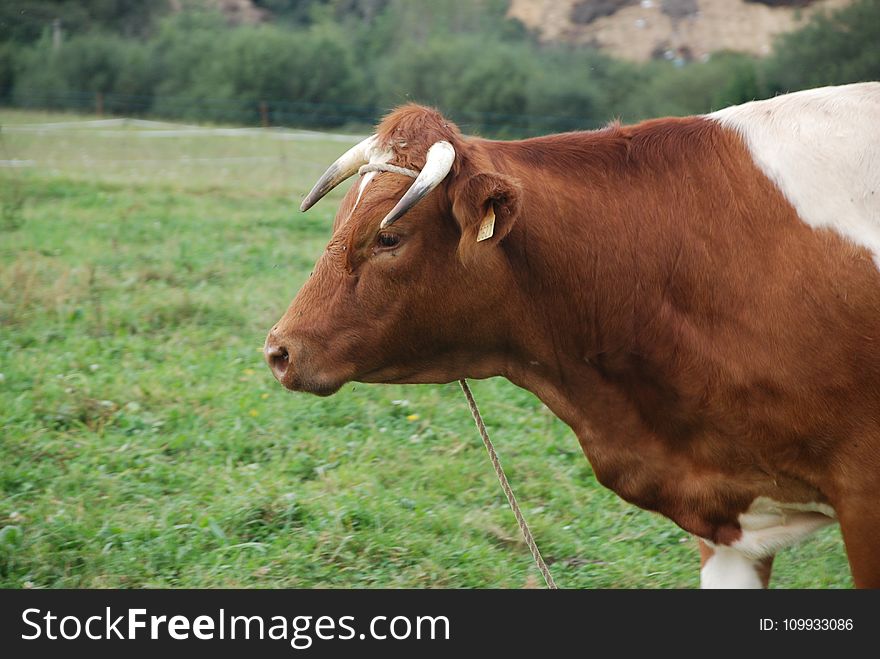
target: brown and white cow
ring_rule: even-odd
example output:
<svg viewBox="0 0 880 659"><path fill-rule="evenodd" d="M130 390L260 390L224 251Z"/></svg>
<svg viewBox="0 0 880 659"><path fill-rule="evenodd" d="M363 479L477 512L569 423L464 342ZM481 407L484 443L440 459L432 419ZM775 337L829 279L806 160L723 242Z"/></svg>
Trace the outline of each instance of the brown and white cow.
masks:
<svg viewBox="0 0 880 659"><path fill-rule="evenodd" d="M880 588L880 83L867 83L800 92L696 116L506 142L463 137L455 125L432 109L408 104L388 114L372 137L347 152L327 171L303 204L304 210L349 175L362 174L339 206L330 242L307 282L266 339L265 355L277 379L288 389L328 395L348 381L383 383L446 383L462 378L501 376L532 392L573 429L600 482L639 507L660 512L701 540L703 587L766 586L774 553L838 519L856 586Z"/></svg>

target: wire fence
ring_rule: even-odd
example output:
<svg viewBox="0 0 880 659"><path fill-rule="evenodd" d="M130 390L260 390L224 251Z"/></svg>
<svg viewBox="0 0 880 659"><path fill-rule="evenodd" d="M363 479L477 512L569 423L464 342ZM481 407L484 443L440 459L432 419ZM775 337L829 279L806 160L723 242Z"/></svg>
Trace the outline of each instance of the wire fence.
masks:
<svg viewBox="0 0 880 659"><path fill-rule="evenodd" d="M91 135L148 138L146 139L209 136L261 136L284 140L301 141L334 141L347 143L359 141L367 137L367 133L357 134L277 127L217 127L126 117L118 117L106 119L9 124L1 127L4 133L43 133L57 131L63 132L89 130Z"/></svg>
<svg viewBox="0 0 880 659"><path fill-rule="evenodd" d="M364 131L379 121L389 109L377 106L339 103L323 103L278 99L164 96L78 91L51 91L36 89L17 89L13 105L20 108L71 111L99 116L117 115L240 124L267 127L343 128ZM544 115L474 111L440 108L466 132L508 137L577 130L587 130L601 127L608 119L576 115Z"/></svg>
<svg viewBox="0 0 880 659"><path fill-rule="evenodd" d="M133 117L107 117L101 118L50 116L39 113L5 116L0 127L0 224L10 190L24 189L22 170L31 170L39 175L58 176L78 180L127 185L170 185L176 189L211 190L245 190L247 194L280 194L298 199L305 194L324 169L347 148L366 137L366 133L298 128L195 124Z"/></svg>

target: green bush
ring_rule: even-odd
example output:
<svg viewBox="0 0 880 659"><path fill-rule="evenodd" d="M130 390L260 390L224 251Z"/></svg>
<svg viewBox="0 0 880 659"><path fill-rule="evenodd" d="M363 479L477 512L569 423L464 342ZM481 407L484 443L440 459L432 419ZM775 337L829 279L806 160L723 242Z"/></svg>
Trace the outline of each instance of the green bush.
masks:
<svg viewBox="0 0 880 659"><path fill-rule="evenodd" d="M172 118L235 121L240 120L229 110L228 99L232 98L232 87L222 74L224 49L229 39L228 28L219 14L201 13L183 13L163 21L155 38L150 42L153 65L158 73L153 111L161 115Z"/></svg>
<svg viewBox="0 0 880 659"><path fill-rule="evenodd" d="M676 116L704 113L730 105L752 100L762 96L757 80L756 61L749 56L732 53L720 53L705 62L695 62L681 66L668 62L656 62L645 66L648 76L644 86L632 93L623 103L627 114L635 117Z"/></svg>
<svg viewBox="0 0 880 659"><path fill-rule="evenodd" d="M521 133L528 130L527 116L528 90L539 70L530 60L528 50L522 46L487 41L475 35L461 35L454 38L433 39L415 48L399 48L376 68L375 77L380 102L386 109L411 100L437 106L459 122L465 131L478 132L506 127L509 132Z"/></svg>
<svg viewBox="0 0 880 659"><path fill-rule="evenodd" d="M82 110L94 108L96 95L100 93L105 97L105 111L121 113L132 113L146 110L150 107L153 84L152 68L146 45L138 41L131 42L115 35L94 33L72 38L56 49L47 38L22 52L20 69L15 80L13 97L20 105Z"/></svg>
<svg viewBox="0 0 880 659"><path fill-rule="evenodd" d="M183 15L165 22L152 45L154 67L159 71L154 109L157 113L174 117L255 123L260 121L260 101L270 101L269 110L276 122L330 126L345 123L350 115L343 106L357 100L364 82L355 64L352 48L340 30L332 26L316 26L310 29L284 29L269 25L231 29L218 24L219 17L215 15Z"/></svg>
<svg viewBox="0 0 880 659"><path fill-rule="evenodd" d="M782 36L777 43L774 55L766 62L767 92L775 93L820 86L872 80L880 80L880 0L862 0L829 16L818 15L802 30Z"/></svg>
<svg viewBox="0 0 880 659"><path fill-rule="evenodd" d="M76 97L71 93L71 89L61 70L60 53L53 50L48 39L43 39L31 47L19 51L17 57L17 69L12 90L12 100L17 106L53 109L83 109L83 99ZM92 102L86 99L87 104Z"/></svg>
<svg viewBox="0 0 880 659"><path fill-rule="evenodd" d="M27 2L0 1L0 39L21 44L33 43L47 34L56 19L65 38L87 33L95 29L128 37L143 37L149 34L156 18L166 13L171 3L167 0L75 0L27 0Z"/></svg>
<svg viewBox="0 0 880 659"><path fill-rule="evenodd" d="M17 48L11 43L0 43L0 103L6 103L10 101L12 97L12 89L14 84L16 67L16 58Z"/></svg>
<svg viewBox="0 0 880 659"><path fill-rule="evenodd" d="M614 60L591 49L558 47L542 51L539 72L532 81L528 91L529 98L528 109L532 117L532 133L541 133L600 128L621 113L621 101L640 87L640 68L635 65Z"/></svg>

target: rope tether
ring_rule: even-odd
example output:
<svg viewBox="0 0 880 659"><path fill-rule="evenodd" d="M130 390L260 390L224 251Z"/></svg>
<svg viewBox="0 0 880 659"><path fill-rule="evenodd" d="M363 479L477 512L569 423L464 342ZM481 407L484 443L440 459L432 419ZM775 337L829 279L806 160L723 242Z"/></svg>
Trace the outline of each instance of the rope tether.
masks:
<svg viewBox="0 0 880 659"><path fill-rule="evenodd" d="M499 481L516 518L525 541L549 589L558 589L547 566L543 559L530 530L522 514L502 467L470 389L465 379L460 379L459 383L467 399L470 409Z"/></svg>

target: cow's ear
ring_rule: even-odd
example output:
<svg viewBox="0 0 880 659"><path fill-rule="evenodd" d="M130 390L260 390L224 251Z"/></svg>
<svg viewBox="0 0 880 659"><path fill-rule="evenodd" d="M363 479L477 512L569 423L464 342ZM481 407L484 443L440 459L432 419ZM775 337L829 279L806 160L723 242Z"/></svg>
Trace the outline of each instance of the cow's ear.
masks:
<svg viewBox="0 0 880 659"><path fill-rule="evenodd" d="M520 187L514 179L497 173L478 173L458 182L452 189L452 211L461 228L461 248L468 251L475 245L493 245L504 239L510 231L519 214L521 199Z"/></svg>

